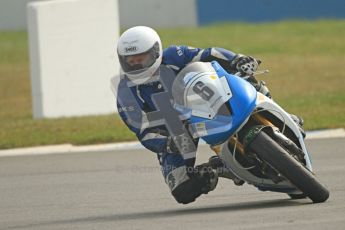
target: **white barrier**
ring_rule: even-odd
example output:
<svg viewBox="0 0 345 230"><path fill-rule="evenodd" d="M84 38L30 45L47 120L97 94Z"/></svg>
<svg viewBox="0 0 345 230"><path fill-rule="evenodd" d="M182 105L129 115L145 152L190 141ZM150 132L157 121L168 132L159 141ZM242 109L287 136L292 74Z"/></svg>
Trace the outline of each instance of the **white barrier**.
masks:
<svg viewBox="0 0 345 230"><path fill-rule="evenodd" d="M121 28L126 28L137 25L144 25L154 27L166 27L189 26L197 26L197 7L196 9L197 0L122 0L118 0L119 4L118 5L120 17L120 22ZM26 29L26 14L25 10L27 2L31 2L34 0L0 0L0 30L21 30Z"/></svg>
<svg viewBox="0 0 345 230"><path fill-rule="evenodd" d="M41 1L29 3L27 7L31 70L32 93L33 99L33 112L34 118L51 118L65 116L73 116L104 114L115 112L115 100L110 88L110 78L119 73L119 68L116 53L116 45L119 34L118 5L117 0L59 0L55 1Z"/></svg>
<svg viewBox="0 0 345 230"><path fill-rule="evenodd" d="M154 27L176 27L193 26L197 26L197 15L196 0L119 0L120 18L120 23L122 28L125 28L140 25L144 25Z"/></svg>

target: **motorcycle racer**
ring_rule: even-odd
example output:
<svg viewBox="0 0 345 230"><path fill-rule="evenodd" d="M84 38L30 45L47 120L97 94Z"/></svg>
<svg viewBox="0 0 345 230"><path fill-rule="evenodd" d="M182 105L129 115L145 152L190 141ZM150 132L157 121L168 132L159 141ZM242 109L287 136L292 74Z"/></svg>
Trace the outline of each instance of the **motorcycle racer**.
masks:
<svg viewBox="0 0 345 230"><path fill-rule="evenodd" d="M157 110L151 96L154 94L164 91L160 80L155 78L158 68L162 65L166 66L177 73L190 63L195 62L207 62L216 61L226 70L230 73L241 72L243 75L250 76L247 80L260 92L271 98L270 92L263 81L258 81L254 78L253 74L258 68L260 61L250 56L235 53L226 49L214 47L204 49L185 46L171 46L164 50L159 36L153 29L143 26L137 26L127 30L120 36L117 47L117 51L121 68L125 76L121 81L119 87L125 85L122 83L129 82L133 83L130 90L134 96L138 109L143 114ZM119 113L122 119L126 124L136 135L141 144L151 151L156 153L160 164L165 181L169 187L172 194L177 202L185 204L192 202L202 194L206 194L215 189L218 181L218 176L226 175L234 180L235 184L240 185L244 183L224 168L221 160L217 157L210 158L209 162L194 167L195 163L196 155L195 151L189 154L182 154L172 136L164 125L159 125L155 127L146 128L143 121L140 128L133 126L126 114L127 109L133 106L133 101L127 99L119 93L117 101L117 105ZM197 148L198 139L193 139L192 142Z"/></svg>

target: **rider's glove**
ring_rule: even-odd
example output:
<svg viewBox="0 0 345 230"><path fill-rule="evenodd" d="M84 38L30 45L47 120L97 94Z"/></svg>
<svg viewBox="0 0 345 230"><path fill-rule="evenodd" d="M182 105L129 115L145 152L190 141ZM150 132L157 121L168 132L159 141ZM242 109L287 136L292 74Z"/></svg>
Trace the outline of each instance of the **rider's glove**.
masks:
<svg viewBox="0 0 345 230"><path fill-rule="evenodd" d="M169 153L179 153L180 151L176 145L175 142L176 140L177 142L176 137L174 138L171 136L170 135L167 139L166 146L166 151Z"/></svg>
<svg viewBox="0 0 345 230"><path fill-rule="evenodd" d="M171 153L180 153L182 154L187 153L194 152L196 151L196 147L198 142L198 138L193 139L191 136L187 136L184 134L182 134L178 136L171 136L167 137L166 148L166 152Z"/></svg>
<svg viewBox="0 0 345 230"><path fill-rule="evenodd" d="M198 143L199 138L193 138L190 132L189 128L189 124L190 124L188 120L184 120L183 123L186 132L177 136L167 136L166 147L166 151L169 153L187 153L196 151L196 147Z"/></svg>
<svg viewBox="0 0 345 230"><path fill-rule="evenodd" d="M237 54L231 62L231 64L232 68L244 75L253 75L253 73L257 70L259 65L261 62L260 60L256 60L256 59L250 56L245 56L241 54Z"/></svg>

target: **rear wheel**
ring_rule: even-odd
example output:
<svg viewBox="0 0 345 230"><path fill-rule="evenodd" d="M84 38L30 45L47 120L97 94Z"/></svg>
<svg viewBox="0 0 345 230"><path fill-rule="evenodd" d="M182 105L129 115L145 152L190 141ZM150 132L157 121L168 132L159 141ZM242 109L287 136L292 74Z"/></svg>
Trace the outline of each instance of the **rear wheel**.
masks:
<svg viewBox="0 0 345 230"><path fill-rule="evenodd" d="M257 134L257 135L251 143L249 147L264 161L268 163L272 167L276 170L287 179L301 191L304 193L302 194L289 194L290 197L294 199L302 199L300 198L308 197L315 203L323 202L327 200L329 196L329 192L317 179L314 175L299 162L293 157L282 147L272 139L269 135L262 131Z"/></svg>

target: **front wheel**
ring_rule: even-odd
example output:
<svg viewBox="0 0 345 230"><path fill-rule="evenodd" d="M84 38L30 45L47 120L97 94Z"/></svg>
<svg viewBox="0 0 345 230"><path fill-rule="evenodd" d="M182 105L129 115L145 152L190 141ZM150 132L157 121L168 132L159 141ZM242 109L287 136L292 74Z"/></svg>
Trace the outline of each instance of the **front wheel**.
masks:
<svg viewBox="0 0 345 230"><path fill-rule="evenodd" d="M325 202L329 197L329 192L317 179L314 175L299 162L293 157L282 147L272 139L269 135L262 131L261 130L250 145L250 149L254 151L263 161L267 162L270 166L276 170L292 183L294 185L315 203Z"/></svg>
<svg viewBox="0 0 345 230"><path fill-rule="evenodd" d="M291 199L303 199L309 197L303 193L301 194L288 194Z"/></svg>

